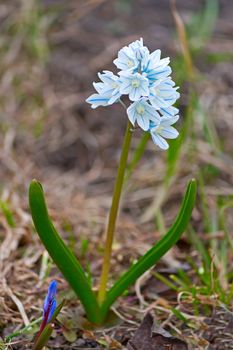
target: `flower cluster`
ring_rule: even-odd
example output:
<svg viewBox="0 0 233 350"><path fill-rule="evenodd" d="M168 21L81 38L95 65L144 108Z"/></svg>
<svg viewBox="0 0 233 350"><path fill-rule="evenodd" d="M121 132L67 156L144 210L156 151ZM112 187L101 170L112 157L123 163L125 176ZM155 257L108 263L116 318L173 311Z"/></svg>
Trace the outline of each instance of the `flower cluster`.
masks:
<svg viewBox="0 0 233 350"><path fill-rule="evenodd" d="M98 74L100 82L92 83L97 93L90 96L86 101L91 104L92 109L101 106L107 106L120 101L121 95L128 95L131 103L127 109L128 118L134 127L136 123L144 131L150 132L153 142L161 148L166 150L169 146L165 139L173 139L178 136L178 132L172 125L179 119L178 110L173 105L180 95L177 91L178 88L170 77L171 71L169 64L169 58L165 58L161 59L161 51L159 50L150 53L147 47L143 45L142 38L124 47L119 51L118 56L113 62L120 71L115 75L110 71L104 71Z"/></svg>

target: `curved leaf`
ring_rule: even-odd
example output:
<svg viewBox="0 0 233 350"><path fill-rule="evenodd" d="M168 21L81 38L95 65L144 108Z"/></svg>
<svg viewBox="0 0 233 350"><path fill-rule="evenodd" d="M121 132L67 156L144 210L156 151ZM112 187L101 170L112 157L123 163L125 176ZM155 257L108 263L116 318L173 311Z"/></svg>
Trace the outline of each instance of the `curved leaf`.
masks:
<svg viewBox="0 0 233 350"><path fill-rule="evenodd" d="M100 309L95 296L91 289L87 278L79 262L65 244L54 227L49 217L45 201L43 189L41 184L35 180L33 180L30 185L29 192L29 200L31 212L34 224L40 238L52 259L64 276L79 298L85 309L88 319L92 322L99 323L100 313Z"/></svg>
<svg viewBox="0 0 233 350"><path fill-rule="evenodd" d="M143 256L126 272L119 278L109 291L104 302L101 307L101 311L102 317L105 317L111 306L119 296L143 274L155 264L156 264L161 257L177 242L184 231L185 230L190 219L195 202L196 196L196 183L195 178L189 182L187 187L180 211L173 225L161 240L154 246Z"/></svg>
<svg viewBox="0 0 233 350"><path fill-rule="evenodd" d="M50 323L46 325L46 326L43 330L39 337L36 341L32 349L33 350L42 350L43 348L47 343L54 329L53 325Z"/></svg>
<svg viewBox="0 0 233 350"><path fill-rule="evenodd" d="M50 322L45 327L42 332L37 335L36 338L34 345L32 349L33 350L41 350L45 346L49 339L53 331L53 323L58 315L65 304L65 300L63 300L58 306L55 311L52 317Z"/></svg>

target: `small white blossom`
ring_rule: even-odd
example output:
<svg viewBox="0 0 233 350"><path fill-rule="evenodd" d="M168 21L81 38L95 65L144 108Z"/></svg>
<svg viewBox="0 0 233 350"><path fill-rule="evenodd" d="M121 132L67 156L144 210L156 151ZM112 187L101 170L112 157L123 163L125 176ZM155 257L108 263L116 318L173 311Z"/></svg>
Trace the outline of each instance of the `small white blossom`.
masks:
<svg viewBox="0 0 233 350"><path fill-rule="evenodd" d="M170 77L163 80L161 79L158 80L153 83L150 88L150 94L149 99L151 104L157 109L168 107L172 105L178 99L180 95L177 91L177 87L174 87L175 83L172 81Z"/></svg>
<svg viewBox="0 0 233 350"><path fill-rule="evenodd" d="M136 58L139 62L142 60L145 55L149 54L149 51L147 47L143 45L143 40L141 37L140 40L136 40L136 41L130 44L129 45L129 49L130 47L133 51Z"/></svg>
<svg viewBox="0 0 233 350"><path fill-rule="evenodd" d="M166 140L164 139L173 139L177 138L179 134L177 130L173 127L170 125L173 125L179 118L178 114L175 116L169 118L167 117L161 117L160 119L160 123L156 124L152 122L149 129L153 142L157 145L162 149L165 150L169 148L169 146Z"/></svg>
<svg viewBox="0 0 233 350"><path fill-rule="evenodd" d="M119 91L120 83L119 79L120 80L119 76L114 75L111 71L104 71L102 74L98 72L98 76L102 82L93 83L94 88L95 88L98 93L99 94L93 94L85 101L92 104L92 108L96 108L99 106L105 106L110 105L114 103L119 99L121 95Z"/></svg>
<svg viewBox="0 0 233 350"><path fill-rule="evenodd" d="M114 75L111 71L104 71L103 74L99 73L98 75L100 79L103 83L93 83L93 84L97 91L103 94L109 94L111 97L108 103L109 105L112 104L118 100L120 100L119 99L121 95L119 90L120 86L120 80L119 76ZM98 88L98 84L101 84L100 89L100 91Z"/></svg>
<svg viewBox="0 0 233 350"><path fill-rule="evenodd" d="M171 69L168 65L170 62L170 58L168 58L160 59L161 55L161 50L157 50L152 53L148 55L148 54L143 57L141 65L141 69L144 74L148 79L150 83L151 84L159 79L163 79L167 77L171 74L172 70Z"/></svg>
<svg viewBox="0 0 233 350"><path fill-rule="evenodd" d="M147 102L145 98L143 98L138 101L136 101L129 106L127 110L127 112L130 122L134 125L135 125L135 121L144 131L148 131L150 125L150 121L154 121L153 122L158 124L160 121L160 116L158 112Z"/></svg>
<svg viewBox="0 0 233 350"><path fill-rule="evenodd" d="M136 57L132 48L125 46L127 47L123 47L118 53L118 58L113 61L113 62L116 66L118 68L123 71L128 70L132 70L137 68L139 63L138 59Z"/></svg>
<svg viewBox="0 0 233 350"><path fill-rule="evenodd" d="M142 96L148 96L149 94L149 86L148 79L139 73L136 73L132 74L129 72L120 72L121 79L121 83L120 90L121 94L126 95L128 94L131 101L135 101L139 100Z"/></svg>

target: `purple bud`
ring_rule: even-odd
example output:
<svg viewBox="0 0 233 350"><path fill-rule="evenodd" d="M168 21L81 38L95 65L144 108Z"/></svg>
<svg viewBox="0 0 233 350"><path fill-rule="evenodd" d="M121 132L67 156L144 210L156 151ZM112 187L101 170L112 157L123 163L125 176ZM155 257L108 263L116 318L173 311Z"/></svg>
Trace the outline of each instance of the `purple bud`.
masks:
<svg viewBox="0 0 233 350"><path fill-rule="evenodd" d="M38 339L44 329L49 322L51 322L51 320L56 308L56 301L55 297L57 292L57 282L54 280L50 283L47 294L44 301L43 312L42 323L41 323L39 331L36 337L36 339Z"/></svg>
<svg viewBox="0 0 233 350"><path fill-rule="evenodd" d="M54 279L50 284L44 303L43 312L43 322L44 320L46 324L50 321L54 312L56 308L56 302L55 298L57 291L57 283Z"/></svg>
<svg viewBox="0 0 233 350"><path fill-rule="evenodd" d="M49 311L47 323L49 323L50 322L56 308L56 301L54 298L51 304L50 311Z"/></svg>

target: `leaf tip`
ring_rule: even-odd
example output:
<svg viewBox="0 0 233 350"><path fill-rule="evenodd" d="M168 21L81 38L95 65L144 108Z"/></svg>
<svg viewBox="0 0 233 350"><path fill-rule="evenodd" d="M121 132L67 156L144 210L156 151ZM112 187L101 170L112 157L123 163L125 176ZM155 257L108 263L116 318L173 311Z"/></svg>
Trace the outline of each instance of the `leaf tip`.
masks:
<svg viewBox="0 0 233 350"><path fill-rule="evenodd" d="M193 177L190 181L190 186L191 184L194 188L195 187L196 190L197 184L197 180L194 178Z"/></svg>
<svg viewBox="0 0 233 350"><path fill-rule="evenodd" d="M40 190L43 190L41 183L37 180L35 179L33 179L30 183L29 189L38 188L39 186Z"/></svg>

